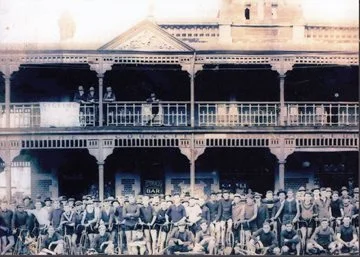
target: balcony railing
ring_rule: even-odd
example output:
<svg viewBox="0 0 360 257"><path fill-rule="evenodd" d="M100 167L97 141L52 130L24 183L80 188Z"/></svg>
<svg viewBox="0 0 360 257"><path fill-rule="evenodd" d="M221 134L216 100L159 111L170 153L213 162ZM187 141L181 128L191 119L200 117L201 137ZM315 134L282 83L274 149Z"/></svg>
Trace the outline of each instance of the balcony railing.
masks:
<svg viewBox="0 0 360 257"><path fill-rule="evenodd" d="M358 126L359 120L359 104L355 102L339 102L335 103L327 102L286 102L284 111L280 113L280 102L195 102L195 127L267 127L280 126L280 114L286 126L311 126L334 127ZM68 127L80 127L99 126L99 111L98 104L52 103L16 103L10 105L10 128ZM183 127L190 126L190 102L162 102L154 104L143 102L114 102L104 104L103 126L115 126L122 127L126 126L139 127L163 126L176 127ZM5 104L0 104L0 128L6 128Z"/></svg>
<svg viewBox="0 0 360 257"><path fill-rule="evenodd" d="M163 102L154 104L141 102L117 102L106 104L106 124L109 126L175 126L175 127L188 125L188 110L189 102Z"/></svg>
<svg viewBox="0 0 360 257"><path fill-rule="evenodd" d="M214 103L204 102L197 102L198 112L198 122L199 126L276 126L278 123L278 113L279 103L260 103L253 102L249 103L237 102L218 102Z"/></svg>
<svg viewBox="0 0 360 257"><path fill-rule="evenodd" d="M317 102L309 103L287 102L287 111L286 115L287 125L292 126L357 126L359 121L359 107L358 103L350 103L346 102L342 103L333 103Z"/></svg>

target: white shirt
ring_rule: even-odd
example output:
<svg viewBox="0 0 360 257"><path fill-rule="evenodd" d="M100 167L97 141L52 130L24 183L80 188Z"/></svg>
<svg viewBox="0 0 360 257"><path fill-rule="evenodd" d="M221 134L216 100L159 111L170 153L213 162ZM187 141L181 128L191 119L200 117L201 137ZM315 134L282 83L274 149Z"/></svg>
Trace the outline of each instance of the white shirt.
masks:
<svg viewBox="0 0 360 257"><path fill-rule="evenodd" d="M49 214L46 209L42 208L39 210L29 210L26 212L33 214L36 218L40 226L46 225L47 226L51 225L50 224L49 218Z"/></svg>
<svg viewBox="0 0 360 257"><path fill-rule="evenodd" d="M199 205L195 204L194 206L190 206L186 207L186 212L188 216L188 221L192 223L194 223L201 219L202 210L201 209Z"/></svg>

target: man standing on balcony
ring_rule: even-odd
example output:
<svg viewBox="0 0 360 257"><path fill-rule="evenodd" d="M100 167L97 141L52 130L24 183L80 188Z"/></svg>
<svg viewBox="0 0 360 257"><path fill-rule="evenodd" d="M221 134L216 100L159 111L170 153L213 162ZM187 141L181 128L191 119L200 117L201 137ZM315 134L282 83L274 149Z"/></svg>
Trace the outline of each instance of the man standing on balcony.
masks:
<svg viewBox="0 0 360 257"><path fill-rule="evenodd" d="M147 125L152 124L159 113L159 102L160 100L156 98L156 94L155 93L151 93L150 97L145 101L150 104L151 104L151 108L152 116L151 120L148 121Z"/></svg>
<svg viewBox="0 0 360 257"><path fill-rule="evenodd" d="M116 97L113 91L112 92L112 87L108 86L107 88L106 86L106 91L103 98L103 101L107 103L109 102L113 102L116 101Z"/></svg>
<svg viewBox="0 0 360 257"><path fill-rule="evenodd" d="M86 97L83 86L79 85L81 86L78 86L78 90L74 95L74 102L79 102L77 103L84 104L86 101Z"/></svg>
<svg viewBox="0 0 360 257"><path fill-rule="evenodd" d="M95 91L94 87L90 87L89 90L89 92L88 92L86 101L89 103L94 103L98 102L98 98L96 94L95 95Z"/></svg>
<svg viewBox="0 0 360 257"><path fill-rule="evenodd" d="M107 88L106 86L106 91L103 98L103 102L106 104L111 103L116 101L116 97L113 91L112 92L112 87L108 86ZM114 107L110 108L109 109L107 105L104 107L105 117L103 117L107 120L104 122L113 123L115 119L114 115L115 115L114 109L115 109Z"/></svg>

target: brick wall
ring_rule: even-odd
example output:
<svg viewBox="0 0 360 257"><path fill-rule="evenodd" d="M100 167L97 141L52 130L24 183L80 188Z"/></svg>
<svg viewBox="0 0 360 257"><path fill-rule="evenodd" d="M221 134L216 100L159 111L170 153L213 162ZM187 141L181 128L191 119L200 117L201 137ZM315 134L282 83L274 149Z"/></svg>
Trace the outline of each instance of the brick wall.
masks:
<svg viewBox="0 0 360 257"><path fill-rule="evenodd" d="M35 199L37 195L41 195L42 199L46 197L58 197L58 179L57 174L55 170L51 171L46 171L37 169L36 167L32 167L31 176L31 196L34 200Z"/></svg>

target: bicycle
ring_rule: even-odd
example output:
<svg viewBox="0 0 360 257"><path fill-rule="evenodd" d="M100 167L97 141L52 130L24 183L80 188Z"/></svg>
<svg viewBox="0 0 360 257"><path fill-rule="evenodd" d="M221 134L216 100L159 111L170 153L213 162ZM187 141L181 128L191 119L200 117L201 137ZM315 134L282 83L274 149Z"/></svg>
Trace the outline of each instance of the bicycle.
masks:
<svg viewBox="0 0 360 257"><path fill-rule="evenodd" d="M75 250L72 243L72 236L67 233L67 226L65 226L64 231L64 254L67 255L74 255L75 251Z"/></svg>
<svg viewBox="0 0 360 257"><path fill-rule="evenodd" d="M223 239L222 237L222 240L220 248L218 252L220 254L226 255L230 255L234 247L235 242L234 239L234 235L232 231L232 227L228 228L228 224L225 220L223 224L223 225L220 226L220 235L225 235Z"/></svg>
<svg viewBox="0 0 360 257"><path fill-rule="evenodd" d="M116 243L117 241L117 246L116 248L117 254L123 254L123 236L124 234L122 225L123 225L122 223L118 223L117 225L116 223L117 233L117 238Z"/></svg>
<svg viewBox="0 0 360 257"><path fill-rule="evenodd" d="M29 230L27 229L16 229L16 232L19 232L18 236L17 236L15 245L14 245L12 253L14 254L12 255L17 255L26 254L30 253L30 250L28 248L30 241L26 241L27 238L29 238ZM27 251L24 252L24 247Z"/></svg>
<svg viewBox="0 0 360 257"><path fill-rule="evenodd" d="M169 224L170 223L165 223L163 224L154 224L153 226L155 230L156 226L160 227L159 228L159 231L156 240L156 253L159 254L163 254L164 252L164 245L167 239Z"/></svg>
<svg viewBox="0 0 360 257"><path fill-rule="evenodd" d="M86 230L87 230L85 226L83 226L83 228L83 230L82 230L79 244L80 248L80 252L81 254L85 254L90 245L90 242L88 234ZM79 226L81 226L83 225L78 225L76 230L78 230Z"/></svg>

